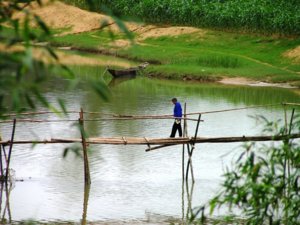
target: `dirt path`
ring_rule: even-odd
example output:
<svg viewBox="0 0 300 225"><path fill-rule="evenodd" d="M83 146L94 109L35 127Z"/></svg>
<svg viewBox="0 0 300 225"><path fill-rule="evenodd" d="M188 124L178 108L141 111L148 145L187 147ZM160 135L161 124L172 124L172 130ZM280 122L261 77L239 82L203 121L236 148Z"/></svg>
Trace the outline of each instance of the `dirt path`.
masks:
<svg viewBox="0 0 300 225"><path fill-rule="evenodd" d="M296 63L300 63L300 46L297 46L297 47L284 53L283 56L290 58Z"/></svg>
<svg viewBox="0 0 300 225"><path fill-rule="evenodd" d="M121 32L115 21L110 17L106 15L87 11L64 3L59 1L42 0L44 6L40 7L37 3L32 3L26 8L34 14L38 15L51 28L58 29L62 31L59 35L73 34L95 30L100 29L101 26L105 26L105 29L109 29L115 32ZM138 39L142 40L151 37L156 37L168 35L169 36L177 36L183 34L188 34L196 32L205 33L206 31L197 28L189 27L160 27L152 25L147 25L139 23L129 22L125 22L126 27L129 31L133 32L138 35ZM25 17L25 13L16 13L13 18L24 19ZM36 25L33 21L31 25Z"/></svg>
<svg viewBox="0 0 300 225"><path fill-rule="evenodd" d="M224 78L218 82L223 84L236 85L254 86L261 87L274 87L287 88L291 89L296 87L291 86L290 84L284 83L270 83L258 81L253 80L245 78L238 77L234 77L232 78Z"/></svg>

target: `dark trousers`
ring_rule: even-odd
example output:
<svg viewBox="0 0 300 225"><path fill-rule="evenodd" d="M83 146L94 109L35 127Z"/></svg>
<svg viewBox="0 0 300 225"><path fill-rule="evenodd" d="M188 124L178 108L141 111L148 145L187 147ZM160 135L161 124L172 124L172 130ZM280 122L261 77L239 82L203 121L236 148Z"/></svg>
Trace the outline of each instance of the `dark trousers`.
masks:
<svg viewBox="0 0 300 225"><path fill-rule="evenodd" d="M172 130L170 137L175 137L177 129L179 132L179 136L182 137L182 132L181 123L177 124L176 121L175 121L173 125Z"/></svg>

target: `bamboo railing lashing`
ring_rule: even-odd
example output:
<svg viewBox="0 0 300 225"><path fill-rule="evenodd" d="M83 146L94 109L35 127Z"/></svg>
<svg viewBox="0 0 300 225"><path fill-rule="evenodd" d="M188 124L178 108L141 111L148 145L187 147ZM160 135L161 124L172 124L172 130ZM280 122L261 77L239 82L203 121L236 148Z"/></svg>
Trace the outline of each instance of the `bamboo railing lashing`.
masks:
<svg viewBox="0 0 300 225"><path fill-rule="evenodd" d="M151 145L150 145L148 140L145 136L144 139L146 140L148 148L149 149L151 150Z"/></svg>
<svg viewBox="0 0 300 225"><path fill-rule="evenodd" d="M124 140L124 145L128 144L127 143L127 141L125 137L122 137L123 142Z"/></svg>

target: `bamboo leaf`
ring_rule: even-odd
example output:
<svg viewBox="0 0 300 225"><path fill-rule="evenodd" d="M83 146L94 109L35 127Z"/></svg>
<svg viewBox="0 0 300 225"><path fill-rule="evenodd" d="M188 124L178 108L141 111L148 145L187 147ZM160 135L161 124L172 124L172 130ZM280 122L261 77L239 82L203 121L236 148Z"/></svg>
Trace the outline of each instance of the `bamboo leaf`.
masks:
<svg viewBox="0 0 300 225"><path fill-rule="evenodd" d="M47 46L46 47L46 48L49 54L57 61L59 60L58 56L57 55L53 50L51 47Z"/></svg>
<svg viewBox="0 0 300 225"><path fill-rule="evenodd" d="M74 79L75 78L75 74L74 73L68 66L61 64L60 63L61 68L67 73L62 74L65 75L63 76L69 79Z"/></svg>
<svg viewBox="0 0 300 225"><path fill-rule="evenodd" d="M95 81L97 82L93 81L95 82L90 82L90 84L94 90L95 90L97 94L105 100L108 101L110 94L108 87L104 83L100 81Z"/></svg>
<svg viewBox="0 0 300 225"><path fill-rule="evenodd" d="M52 34L51 33L48 27L44 22L38 15L34 15L35 20L40 28L48 35Z"/></svg>
<svg viewBox="0 0 300 225"><path fill-rule="evenodd" d="M59 98L57 99L59 100L57 100L61 109L62 109L63 113L66 114L67 112L67 110L64 102L63 99Z"/></svg>
<svg viewBox="0 0 300 225"><path fill-rule="evenodd" d="M29 22L29 18L28 14L26 14L23 25L23 37L25 41L25 45L28 47L29 46L30 34Z"/></svg>
<svg viewBox="0 0 300 225"><path fill-rule="evenodd" d="M27 102L27 104L31 107L29 108L35 109L36 108L34 103L32 99L31 98L28 93L25 93L25 98Z"/></svg>
<svg viewBox="0 0 300 225"><path fill-rule="evenodd" d="M65 158L67 156L70 149L69 148L65 148L63 154L63 158Z"/></svg>
<svg viewBox="0 0 300 225"><path fill-rule="evenodd" d="M33 93L36 97L45 107L49 108L50 106L50 105L46 98L41 94L37 88L33 88L32 91Z"/></svg>
<svg viewBox="0 0 300 225"><path fill-rule="evenodd" d="M212 215L217 204L218 200L218 198L217 197L213 198L210 202L210 210L209 214Z"/></svg>

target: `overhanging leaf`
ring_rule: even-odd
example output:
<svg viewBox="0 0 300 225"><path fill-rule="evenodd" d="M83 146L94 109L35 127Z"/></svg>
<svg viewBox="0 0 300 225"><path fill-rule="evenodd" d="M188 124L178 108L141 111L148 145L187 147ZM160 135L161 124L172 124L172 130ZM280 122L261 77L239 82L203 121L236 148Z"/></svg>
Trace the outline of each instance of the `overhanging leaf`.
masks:
<svg viewBox="0 0 300 225"><path fill-rule="evenodd" d="M48 35L52 34L51 33L48 27L44 22L38 15L34 15L35 20L40 28Z"/></svg>

